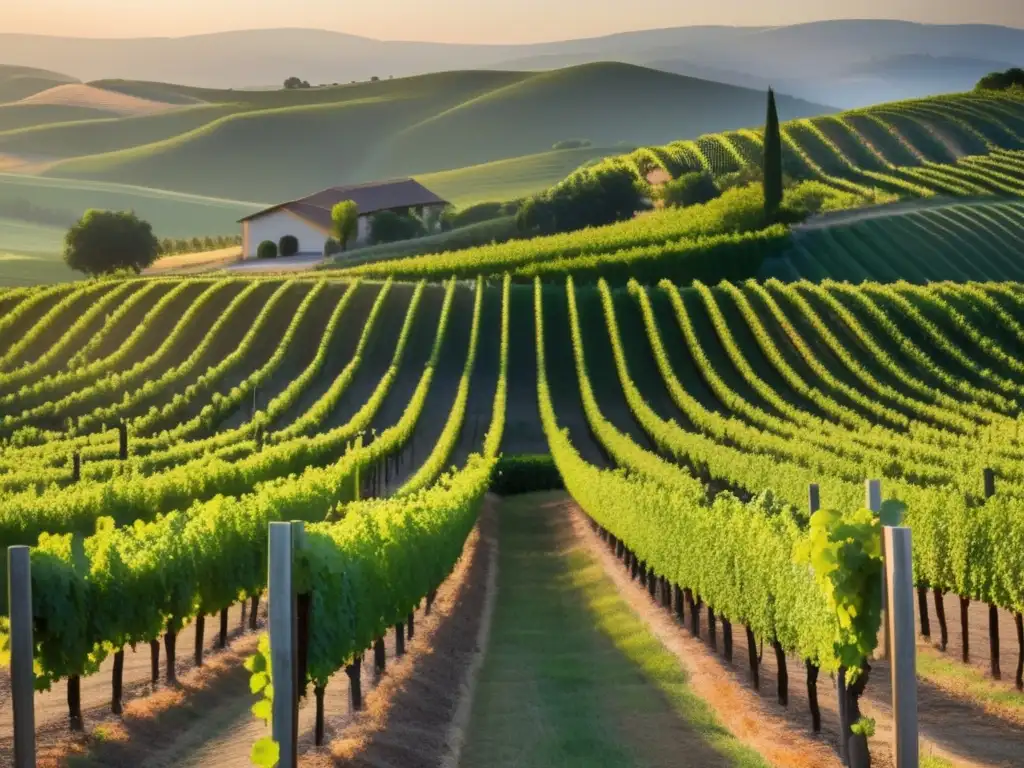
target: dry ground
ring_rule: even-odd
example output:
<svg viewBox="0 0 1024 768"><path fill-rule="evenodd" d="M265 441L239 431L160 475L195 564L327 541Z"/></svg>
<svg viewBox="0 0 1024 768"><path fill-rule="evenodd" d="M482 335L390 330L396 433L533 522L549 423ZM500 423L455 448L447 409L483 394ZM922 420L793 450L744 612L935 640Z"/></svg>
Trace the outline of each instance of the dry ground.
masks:
<svg viewBox="0 0 1024 768"><path fill-rule="evenodd" d="M242 260L241 246L232 246L227 248L194 253L172 255L160 258L143 272L148 275L178 274L207 271L223 268Z"/></svg>
<svg viewBox="0 0 1024 768"><path fill-rule="evenodd" d="M107 90L80 83L70 83L50 88L23 99L16 103L84 107L107 111L120 116L134 116L147 115L179 108L179 105L156 101Z"/></svg>

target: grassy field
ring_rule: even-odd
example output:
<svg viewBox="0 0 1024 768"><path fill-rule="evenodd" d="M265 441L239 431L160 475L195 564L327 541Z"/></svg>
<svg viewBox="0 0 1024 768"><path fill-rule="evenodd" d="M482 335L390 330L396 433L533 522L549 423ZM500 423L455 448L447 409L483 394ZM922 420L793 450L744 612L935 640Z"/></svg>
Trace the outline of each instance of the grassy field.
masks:
<svg viewBox="0 0 1024 768"><path fill-rule="evenodd" d="M584 163L616 153L618 149L591 147L576 149L556 150L447 171L420 175L416 178L430 189L459 207L464 207L478 202L511 200L537 193L555 184Z"/></svg>
<svg viewBox="0 0 1024 768"><path fill-rule="evenodd" d="M686 675L625 602L593 556L572 536L566 510L557 503L565 495L547 493L514 497L503 502L500 514L498 585L491 639L481 674L461 765L465 768L540 768L575 765L603 768L650 768L677 765L678 750L684 750L695 766L764 768L767 763L731 736L719 723L705 702L688 690Z"/></svg>

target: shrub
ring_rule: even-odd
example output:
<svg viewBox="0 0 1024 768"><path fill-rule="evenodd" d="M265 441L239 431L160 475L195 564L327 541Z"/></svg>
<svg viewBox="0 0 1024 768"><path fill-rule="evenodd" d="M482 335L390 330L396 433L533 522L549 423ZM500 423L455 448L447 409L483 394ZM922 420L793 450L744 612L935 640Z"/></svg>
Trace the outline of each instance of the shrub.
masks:
<svg viewBox="0 0 1024 768"><path fill-rule="evenodd" d="M422 222L415 217L407 214L403 215L392 211L383 211L372 216L370 227L370 238L373 244L394 242L414 238L424 234L424 227Z"/></svg>
<svg viewBox="0 0 1024 768"><path fill-rule="evenodd" d="M124 211L119 212L90 209L66 232L64 248L64 260L70 268L91 275L99 275L127 269L137 273L154 262L158 254L159 244L149 223L138 218L134 212Z"/></svg>
<svg viewBox="0 0 1024 768"><path fill-rule="evenodd" d="M592 146L592 141L585 139L570 139L557 142L553 146L553 150L561 150L587 148Z"/></svg>
<svg viewBox="0 0 1024 768"><path fill-rule="evenodd" d="M656 195L667 207L685 207L708 202L718 197L721 193L710 173L706 172L691 172L669 181L658 187Z"/></svg>
<svg viewBox="0 0 1024 768"><path fill-rule="evenodd" d="M323 251L323 257L328 258L343 251L341 244L335 238L327 238L324 244Z"/></svg>
<svg viewBox="0 0 1024 768"><path fill-rule="evenodd" d="M490 491L503 496L507 496L545 490L560 490L564 488L564 483L551 456L544 454L519 454L508 456L502 456L499 460L492 476Z"/></svg>
<svg viewBox="0 0 1024 768"><path fill-rule="evenodd" d="M293 235L288 234L281 237L278 244L278 252L281 257L288 257L293 256L298 253L299 247L298 239Z"/></svg>
<svg viewBox="0 0 1024 768"><path fill-rule="evenodd" d="M550 234L609 224L629 218L644 207L643 196L636 176L626 168L610 167L570 177L544 194L525 200L517 215L517 222L523 235Z"/></svg>
<svg viewBox="0 0 1024 768"><path fill-rule="evenodd" d="M723 193L729 190L754 184L762 185L763 179L763 175L760 167L754 166L745 166L739 170L718 176L715 181L718 188Z"/></svg>
<svg viewBox="0 0 1024 768"><path fill-rule="evenodd" d="M259 245L257 249L257 258L262 259L273 259L277 257L278 253L278 246L272 240L264 240Z"/></svg>
<svg viewBox="0 0 1024 768"><path fill-rule="evenodd" d="M981 91L986 90L1007 90L1024 88L1024 70L1017 68L1012 68L1004 72L997 72L991 73L982 78L976 86L975 90Z"/></svg>

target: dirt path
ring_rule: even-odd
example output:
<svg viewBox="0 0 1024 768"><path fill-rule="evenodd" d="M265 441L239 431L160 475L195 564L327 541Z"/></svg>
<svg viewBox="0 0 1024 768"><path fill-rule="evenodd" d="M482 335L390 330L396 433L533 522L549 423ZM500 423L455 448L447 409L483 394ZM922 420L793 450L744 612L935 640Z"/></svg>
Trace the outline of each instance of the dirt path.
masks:
<svg viewBox="0 0 1024 768"><path fill-rule="evenodd" d="M730 664L709 648L706 615L701 617L700 642L682 628L677 619L655 604L640 583L632 581L589 526L584 515L572 501L563 497L562 504L572 517L577 535L586 540L625 597L668 648L684 663L696 692L707 699L729 729L745 742L754 745L776 765L837 766L838 714L834 681L823 676L817 686L822 715L822 733L816 736L811 733L805 667L798 660L788 659L789 707L776 704L777 670L770 648L762 657L759 692L752 689L747 663L747 646L742 628L734 628L734 662ZM918 691L922 755L944 759L957 766L1024 766L1024 727L987 714L979 705L922 680ZM866 716L877 719L877 733L871 744L874 766L892 766L889 667L883 660L872 663L870 682L861 706ZM805 757L777 753L780 745L791 745Z"/></svg>
<svg viewBox="0 0 1024 768"><path fill-rule="evenodd" d="M689 688L685 675L624 602L573 528L562 494L535 494L504 500L501 510L497 600L490 639L476 691L461 768L489 768L580 765L598 768L632 766L764 766L762 759L730 736Z"/></svg>

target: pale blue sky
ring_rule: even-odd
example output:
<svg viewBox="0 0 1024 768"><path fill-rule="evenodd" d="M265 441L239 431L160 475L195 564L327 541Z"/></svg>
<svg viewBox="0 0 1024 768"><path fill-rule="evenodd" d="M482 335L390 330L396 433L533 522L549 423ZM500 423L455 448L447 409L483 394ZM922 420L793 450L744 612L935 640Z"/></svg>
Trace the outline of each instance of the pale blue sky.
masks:
<svg viewBox="0 0 1024 768"><path fill-rule="evenodd" d="M322 28L383 39L492 43L531 42L600 35L626 30L705 24L750 25L774 25L833 18L894 18L941 23L978 22L1024 27L1024 0L380 0L348 2L341 0L3 0L0 32L21 32L92 37L173 36L238 29L278 27Z"/></svg>

